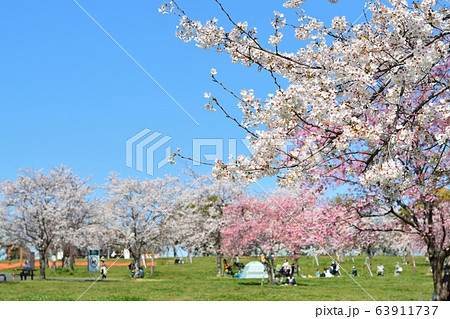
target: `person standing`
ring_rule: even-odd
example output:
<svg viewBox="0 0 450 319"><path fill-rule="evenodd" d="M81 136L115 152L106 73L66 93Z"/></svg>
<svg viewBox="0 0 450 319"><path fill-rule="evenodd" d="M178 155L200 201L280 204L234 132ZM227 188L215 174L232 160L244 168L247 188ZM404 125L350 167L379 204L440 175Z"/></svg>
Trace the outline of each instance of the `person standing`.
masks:
<svg viewBox="0 0 450 319"><path fill-rule="evenodd" d="M265 255L263 253L260 258L261 263L265 266L266 266L266 261L267 263Z"/></svg>
<svg viewBox="0 0 450 319"><path fill-rule="evenodd" d="M272 267L274 267L274 263L275 259L274 253L271 253L270 257L270 261L272 265Z"/></svg>
<svg viewBox="0 0 450 319"><path fill-rule="evenodd" d="M102 256L101 260L101 264L100 269L102 281L104 279L106 279L107 271L106 262L105 264L105 260Z"/></svg>

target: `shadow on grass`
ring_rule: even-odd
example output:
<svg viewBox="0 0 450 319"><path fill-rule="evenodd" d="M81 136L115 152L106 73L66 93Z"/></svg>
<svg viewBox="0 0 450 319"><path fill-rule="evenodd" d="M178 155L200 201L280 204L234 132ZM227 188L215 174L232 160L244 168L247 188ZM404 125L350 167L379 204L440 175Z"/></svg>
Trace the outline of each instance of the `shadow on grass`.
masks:
<svg viewBox="0 0 450 319"><path fill-rule="evenodd" d="M107 283L116 283L122 280L116 279L100 280L81 278L46 278L45 280L41 280L45 282L46 281L73 282L88 282Z"/></svg>
<svg viewBox="0 0 450 319"><path fill-rule="evenodd" d="M245 286L261 286L261 282L238 282L238 285ZM266 283L265 282L263 286L278 287L293 287L291 286L282 284L283 285L274 285L276 284L270 285ZM302 283L297 283L297 286L292 286L294 287L307 287L310 285Z"/></svg>
<svg viewBox="0 0 450 319"><path fill-rule="evenodd" d="M238 282L238 285L247 286L261 286L261 282Z"/></svg>

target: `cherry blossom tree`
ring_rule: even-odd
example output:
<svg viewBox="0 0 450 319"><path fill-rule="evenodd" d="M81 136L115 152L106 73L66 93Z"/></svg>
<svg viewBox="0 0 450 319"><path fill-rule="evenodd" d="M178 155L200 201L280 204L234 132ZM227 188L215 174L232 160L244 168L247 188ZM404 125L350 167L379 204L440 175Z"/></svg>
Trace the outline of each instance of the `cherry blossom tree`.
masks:
<svg viewBox="0 0 450 319"><path fill-rule="evenodd" d="M234 255L241 252L248 255L255 252L266 257L266 260L270 260L270 254L285 251L289 254L296 254L302 246L306 246L312 243L312 238L305 234L306 229L301 227L296 221L301 210L293 201L286 198L276 197L273 201L260 199L253 196L249 196L229 206L224 209L224 220L226 225L221 231L222 243L221 247L223 252L227 252ZM269 284L273 282L273 269L269 261L265 265L268 275Z"/></svg>
<svg viewBox="0 0 450 319"><path fill-rule="evenodd" d="M223 209L245 193L245 185L241 183L237 183L226 180L217 180L211 176L194 174L191 179L186 182L182 194L178 199L179 203L177 211L175 212L171 221L172 227L176 232L177 242L182 247L190 252L194 252L205 254L217 254L217 276L221 276L222 272L222 253L221 249L222 239L221 231L224 226L223 215Z"/></svg>
<svg viewBox="0 0 450 319"><path fill-rule="evenodd" d="M268 261L272 253L284 252L295 258L303 251L313 246L328 253L347 244L352 238L351 234L343 231L349 228L353 221L348 218L346 211L337 205L332 205L321 197L316 189L306 190L301 191L285 190L279 193L265 194L259 197L251 196L244 197L224 209L224 220L226 225L222 230L222 250L234 253L241 251L249 253L257 251L265 256ZM266 263L266 267L269 274L269 284L273 278L273 271L270 263Z"/></svg>
<svg viewBox="0 0 450 319"><path fill-rule="evenodd" d="M433 271L433 282L437 301L447 297L443 281L443 264L450 251L448 236L448 207L439 202L435 192L448 186L450 129L448 125L450 112L449 53L450 11L437 0L423 0L415 2L404 0L373 1L367 3L364 22L352 24L344 17L335 17L329 26L301 10L302 1L286 1L283 7L295 9L296 25L286 20L293 15L275 11L271 24L275 30L266 45L256 29L245 22L236 22L219 2L215 1L232 27L228 30L218 24L218 19L202 22L191 19L174 0L163 5L159 10L164 13L171 12L181 17L176 36L187 42L193 41L201 48L212 49L229 55L233 63L257 67L273 78L275 92L264 98L257 97L254 89L243 89L240 94L233 93L243 114L242 121L233 119L247 134L254 152L249 156L239 156L235 161L228 163L217 162L214 172L217 177L238 178L253 181L266 176L279 176L280 185L292 185L302 180L323 184L331 188L344 184L351 185L355 196L362 198L372 193L373 207L380 207L420 235L426 245ZM217 108L230 115L222 104L213 94L205 94L209 101L205 107L212 110ZM298 41L298 47L292 48L283 36L293 34ZM228 90L218 79L217 70L212 70L212 80ZM283 148L288 140L296 146L287 151Z"/></svg>
<svg viewBox="0 0 450 319"><path fill-rule="evenodd" d="M91 196L88 205L87 215L80 214L77 216L71 216L69 220L69 226L63 236L59 236L55 239L54 246L63 250L63 260L62 258L63 269L68 264L69 269L73 271L76 257L81 251L86 253L88 249L93 248L107 247L110 241L106 227L107 223L106 216L103 211L103 204L104 200L101 198L95 198Z"/></svg>
<svg viewBox="0 0 450 319"><path fill-rule="evenodd" d="M165 237L161 226L163 222L173 210L176 196L178 195L180 190L177 186L177 178L169 177L143 181L129 178L121 179L114 173L108 178L108 183L103 186L106 190L107 200L103 209L106 218L105 233L111 244L124 247L129 249L135 265L139 269L141 256L147 250L153 250L165 245Z"/></svg>
<svg viewBox="0 0 450 319"><path fill-rule="evenodd" d="M2 217L0 226L10 240L17 242L34 246L39 253L40 263L40 278L45 279L46 275L47 255L49 247L53 244L57 243L58 239L71 237L76 235L89 218L90 214L90 202L88 197L93 191L86 181L73 174L71 170L61 166L53 169L46 175L43 170L37 171L32 169L22 170L22 174L18 175L16 181L5 180L1 184L0 189Z"/></svg>

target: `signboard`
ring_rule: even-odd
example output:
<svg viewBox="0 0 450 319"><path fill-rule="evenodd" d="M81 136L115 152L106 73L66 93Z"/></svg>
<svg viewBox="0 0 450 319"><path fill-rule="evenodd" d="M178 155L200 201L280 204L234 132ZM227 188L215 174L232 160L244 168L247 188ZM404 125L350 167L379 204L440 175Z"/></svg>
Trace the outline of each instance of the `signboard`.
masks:
<svg viewBox="0 0 450 319"><path fill-rule="evenodd" d="M99 250L90 250L89 249L87 259L88 257L88 271L91 272L98 272L99 270Z"/></svg>

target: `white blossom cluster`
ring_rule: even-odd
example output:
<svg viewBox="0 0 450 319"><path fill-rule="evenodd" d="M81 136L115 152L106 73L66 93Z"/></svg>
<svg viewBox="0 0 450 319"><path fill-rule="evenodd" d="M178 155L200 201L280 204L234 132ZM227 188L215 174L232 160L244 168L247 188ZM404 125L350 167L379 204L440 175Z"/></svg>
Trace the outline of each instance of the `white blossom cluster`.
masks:
<svg viewBox="0 0 450 319"><path fill-rule="evenodd" d="M327 186L350 185L359 192L359 196L374 193L374 202L382 201L383 206L396 206L392 213L409 209L409 219L402 215L403 221L425 236L432 236L434 225L421 225L413 219L434 220L411 203L432 203L437 190L449 187L450 160L449 156L450 72L450 11L438 1L377 0L366 4L365 21L351 25L345 17L335 17L328 28L324 22L308 16L301 10L293 10L298 21L291 23L289 14L276 12L271 24L275 31L268 41L258 39L257 29L248 26L247 22L232 23L233 27L228 32L216 25L204 27L198 22L184 19L180 28L202 47L218 50L228 55L232 62L266 71L274 79L274 92L264 97L255 96L256 89L247 88L235 95L242 113L241 127L247 130L249 143L254 152L248 156L239 156L227 163L217 160L213 173L218 177L255 181L267 176L277 176L282 185L294 185L305 180L311 183L320 183ZM293 42L285 40L293 29L298 45L287 52L280 52L280 42L287 46ZM298 8L305 2L292 0L284 3L285 8ZM284 147L289 140L294 146L286 151ZM430 209L432 215L437 211Z"/></svg>
<svg viewBox="0 0 450 319"><path fill-rule="evenodd" d="M240 157L232 163L218 163L215 172L219 175L254 179L283 172L284 178L296 180L306 175L317 176L316 170L322 171L319 176L337 165L346 165L356 178L357 171L365 172L359 180L365 185L381 183L391 186L392 181L403 178L401 172L409 169L406 165L419 158L431 158L420 145L437 142L440 146L448 143L448 89L445 82L449 44L446 38L449 28L445 13L434 8L435 1L422 1L412 9L399 0L391 0L388 5L376 2L368 3L370 22L350 26L345 17L334 17L328 30L319 20L299 14L299 24L295 29L296 38L303 41L309 39L310 43L294 53L282 53L263 48L256 41L256 28L249 29L247 22L238 23L228 32L217 26L217 19L204 24L182 17L179 36L184 39L194 39L200 47L217 49L228 53L233 63L248 65L256 64L286 78L290 83L287 88L278 90L264 100L254 96L254 91L248 89L241 92L242 100L237 104L243 112L242 125L248 129L259 128L249 138L251 146L255 151L250 158ZM269 45L277 47L284 35L279 31L287 25L285 15L276 11L272 24L276 31L269 39ZM297 140L298 146L280 160L280 141ZM292 8L300 6L304 1L287 1L285 7ZM448 165L448 159L440 161L440 165ZM205 107L213 111L213 104L209 103ZM331 44L326 44L330 35L333 40Z"/></svg>

